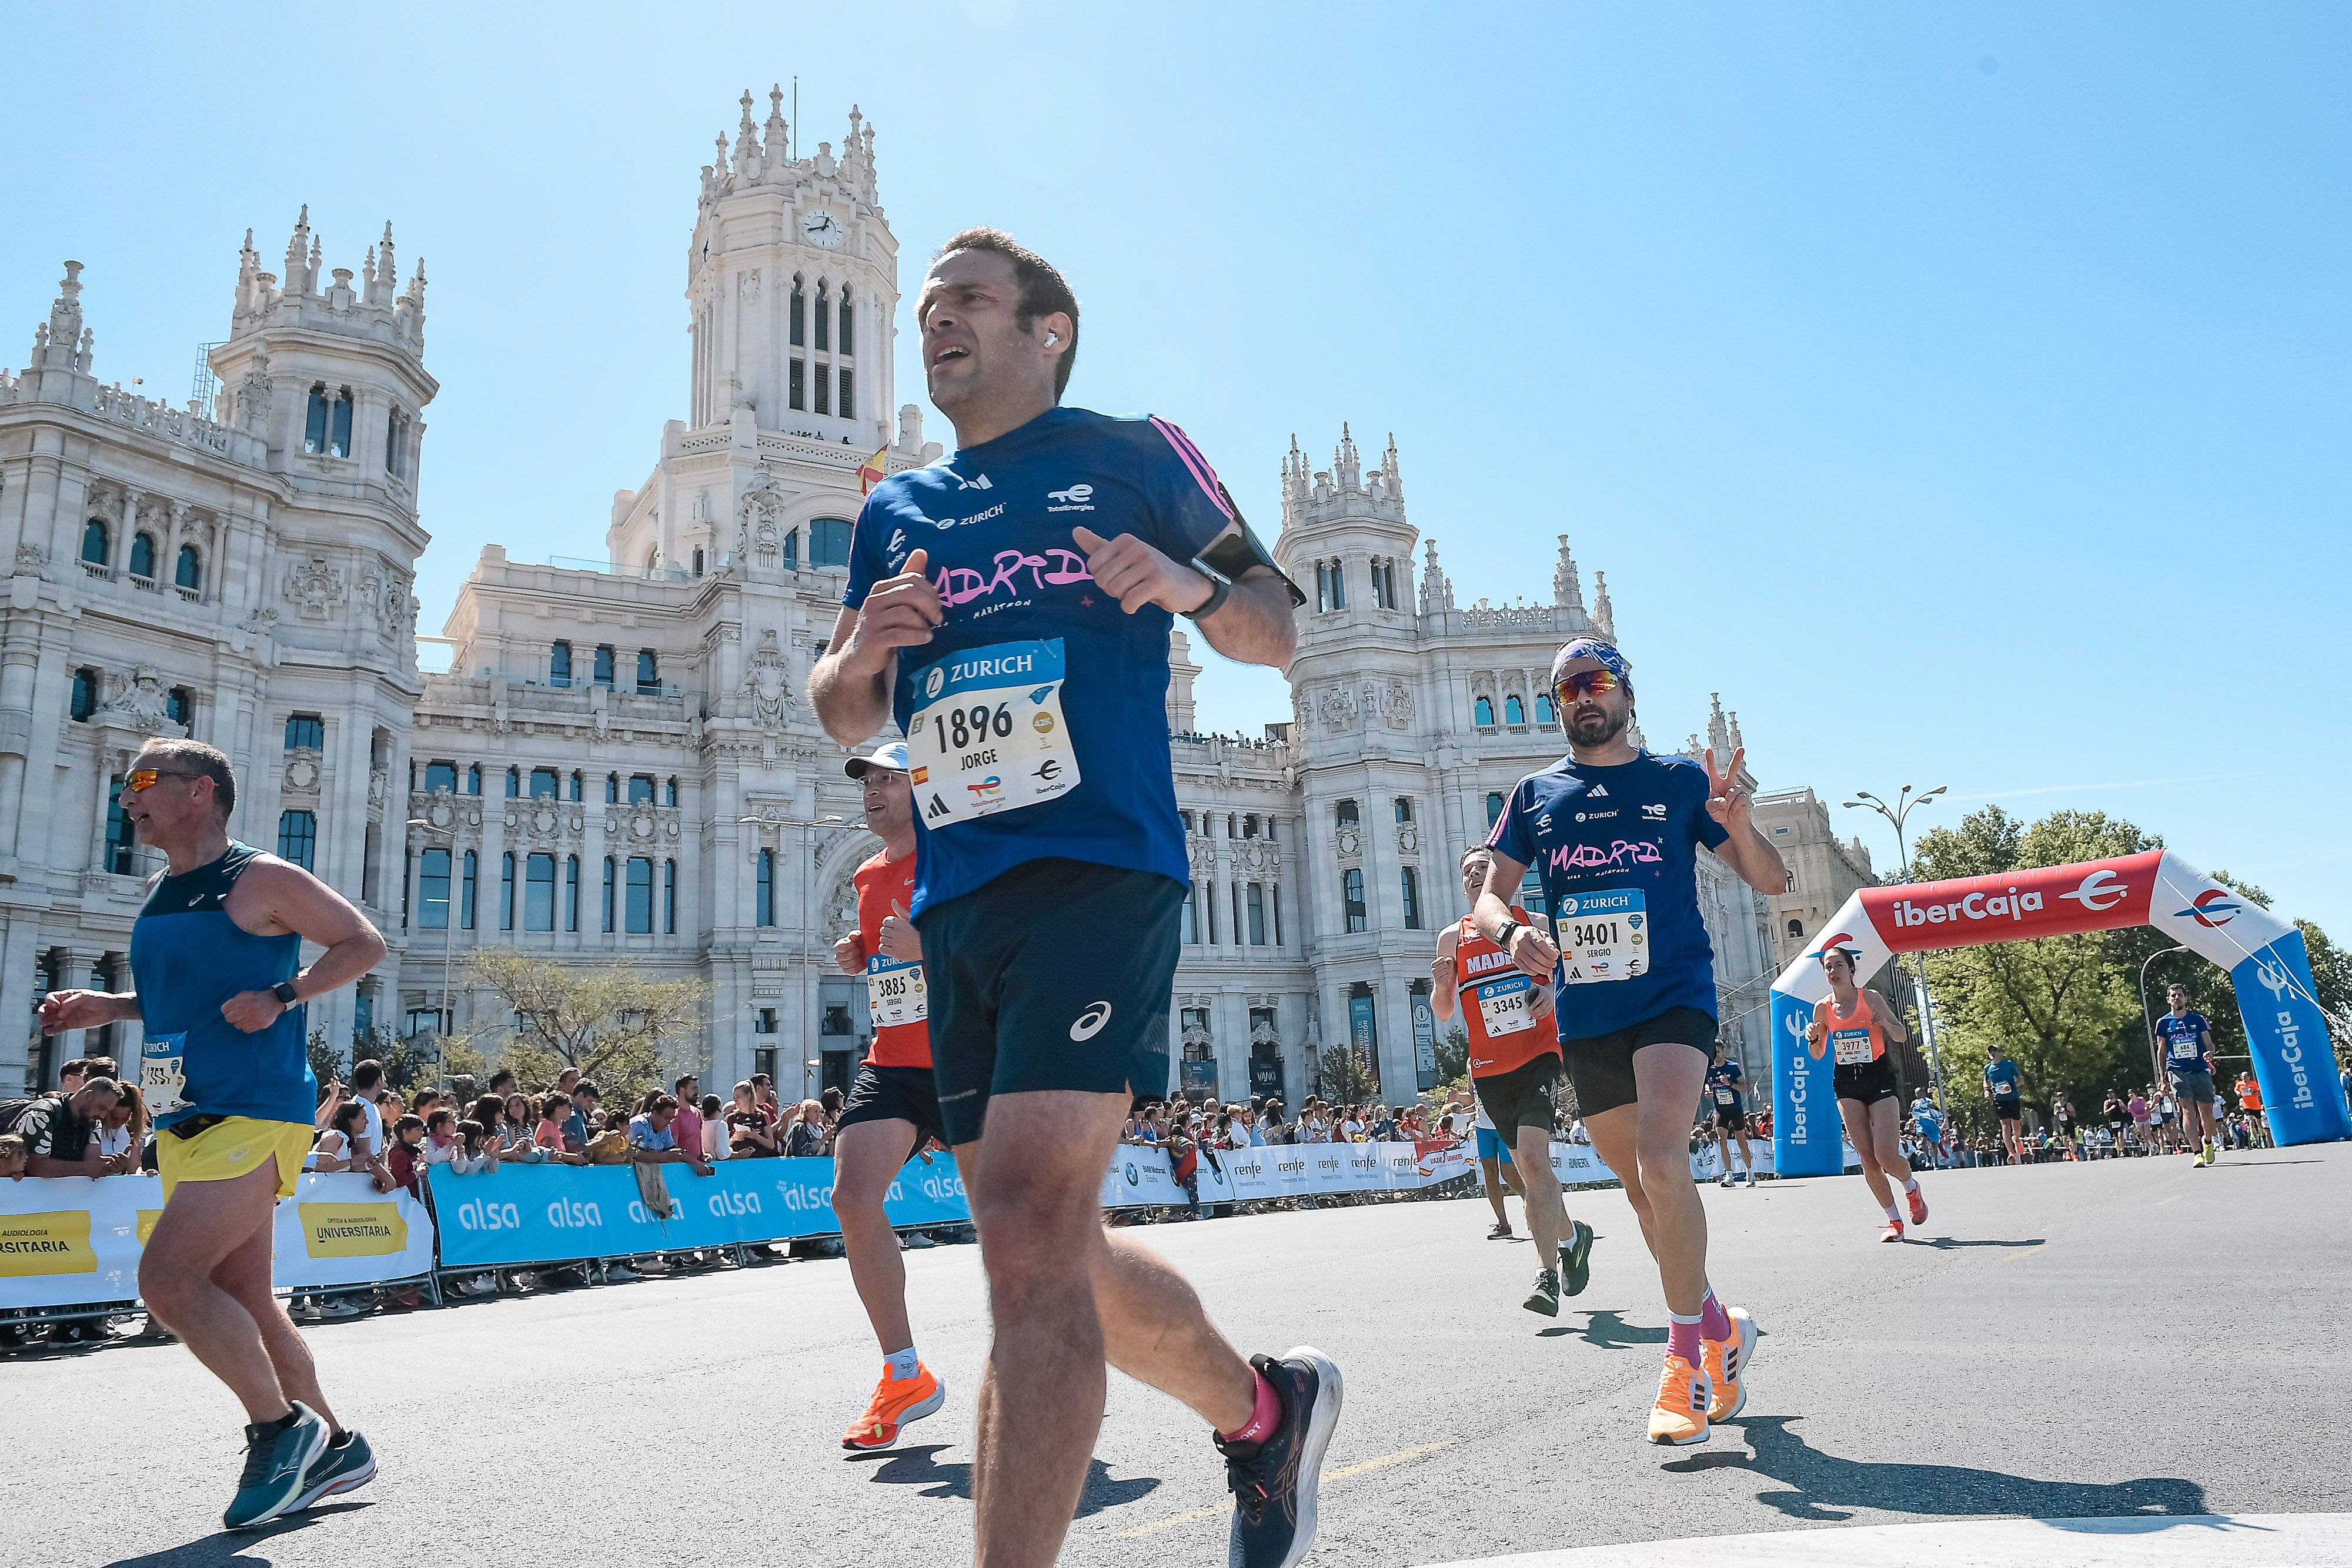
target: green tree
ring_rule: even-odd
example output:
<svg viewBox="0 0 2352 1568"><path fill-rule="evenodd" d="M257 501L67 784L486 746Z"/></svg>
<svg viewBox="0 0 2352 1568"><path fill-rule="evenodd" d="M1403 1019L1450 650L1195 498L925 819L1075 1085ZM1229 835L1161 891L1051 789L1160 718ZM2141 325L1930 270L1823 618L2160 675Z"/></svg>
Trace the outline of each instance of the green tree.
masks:
<svg viewBox="0 0 2352 1568"><path fill-rule="evenodd" d="M1990 1044L2000 1042L2020 1062L2034 1101L2044 1103L2058 1090L2070 1092L2079 1108L2114 1086L2146 1082L2149 1063L2137 981L2139 962L2166 943L2145 928L2003 942L1929 953L1927 966L1944 1033L1940 1038L1946 1071L1956 1083L1955 1110L1981 1103L1980 1077ZM1990 805L1920 839L1914 859L1914 873L1922 882L1979 876L2139 852L2161 844L2129 822L2099 812L2061 811L2029 825Z"/></svg>
<svg viewBox="0 0 2352 1568"><path fill-rule="evenodd" d="M478 948L467 960L468 977L495 990L523 1024L497 1059L528 1086L550 1085L566 1066L596 1082L608 1103L631 1103L648 1088L667 1085L673 1068L688 1054L698 1055L711 988L701 980L653 981L625 962L586 968L562 964L509 947ZM475 1064L488 1057L486 1039L466 1041Z"/></svg>
<svg viewBox="0 0 2352 1568"><path fill-rule="evenodd" d="M1435 1074L1441 1085L1467 1077L1469 1043L1464 1025L1456 1022L1450 1025L1444 1033L1434 1041L1433 1054Z"/></svg>
<svg viewBox="0 0 2352 1568"><path fill-rule="evenodd" d="M311 1030L307 1042L307 1054L310 1070L322 1092L330 1082L348 1077L344 1057L329 1045L325 1030L319 1027Z"/></svg>
<svg viewBox="0 0 2352 1568"><path fill-rule="evenodd" d="M401 1038L386 1028L379 1027L362 1034L355 1031L352 1045L352 1066L362 1061L374 1060L383 1067L386 1085L404 1092L432 1076L428 1059L416 1050L413 1042Z"/></svg>
<svg viewBox="0 0 2352 1568"><path fill-rule="evenodd" d="M1370 1097L1377 1091L1374 1080L1361 1059L1349 1042L1343 1041L1326 1048L1319 1059L1319 1093L1344 1105L1360 1103Z"/></svg>

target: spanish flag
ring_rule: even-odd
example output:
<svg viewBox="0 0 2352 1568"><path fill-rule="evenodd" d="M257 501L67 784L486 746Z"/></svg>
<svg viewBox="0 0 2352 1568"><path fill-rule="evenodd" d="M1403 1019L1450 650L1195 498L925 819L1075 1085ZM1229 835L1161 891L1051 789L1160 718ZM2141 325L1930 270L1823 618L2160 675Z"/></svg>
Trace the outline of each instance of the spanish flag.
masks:
<svg viewBox="0 0 2352 1568"><path fill-rule="evenodd" d="M870 495L873 488L887 476L886 459L888 449L887 445L878 449L860 464L858 474L862 496Z"/></svg>

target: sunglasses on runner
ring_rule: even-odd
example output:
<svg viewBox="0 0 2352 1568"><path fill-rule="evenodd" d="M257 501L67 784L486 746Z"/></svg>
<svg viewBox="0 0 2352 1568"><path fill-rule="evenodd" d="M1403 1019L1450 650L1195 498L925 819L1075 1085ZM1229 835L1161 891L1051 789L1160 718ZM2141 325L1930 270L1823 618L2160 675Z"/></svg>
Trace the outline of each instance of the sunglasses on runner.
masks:
<svg viewBox="0 0 2352 1568"><path fill-rule="evenodd" d="M132 770L127 777L128 790L132 793L142 792L156 784L161 779L169 777L192 778L199 776L177 771L148 768Z"/></svg>
<svg viewBox="0 0 2352 1568"><path fill-rule="evenodd" d="M1618 689L1621 681L1614 673L1605 668L1572 673L1560 678L1556 688L1557 695L1566 702L1588 696L1595 696Z"/></svg>

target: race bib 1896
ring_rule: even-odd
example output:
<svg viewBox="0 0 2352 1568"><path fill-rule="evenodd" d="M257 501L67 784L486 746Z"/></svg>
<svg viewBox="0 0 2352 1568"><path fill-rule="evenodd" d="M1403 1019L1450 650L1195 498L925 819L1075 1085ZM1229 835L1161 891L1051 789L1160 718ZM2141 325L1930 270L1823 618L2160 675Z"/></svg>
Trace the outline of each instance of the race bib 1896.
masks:
<svg viewBox="0 0 2352 1568"><path fill-rule="evenodd" d="M1622 981L1646 972L1649 937L1643 894L1633 889L1576 893L1562 901L1553 916L1564 982L1570 985Z"/></svg>
<svg viewBox="0 0 2352 1568"><path fill-rule="evenodd" d="M877 1028L925 1023L928 1014L926 985L922 962L896 960L878 955L869 956L866 980L872 1021Z"/></svg>
<svg viewBox="0 0 2352 1568"><path fill-rule="evenodd" d="M183 1060L185 1036L184 1032L148 1036L143 1047L140 1089L151 1119L188 1108L190 1103L184 1099L185 1081Z"/></svg>
<svg viewBox="0 0 2352 1568"><path fill-rule="evenodd" d="M911 786L926 826L936 829L1057 798L1081 779L1059 698L1066 670L1062 640L994 644L965 651L915 673L916 706L908 727Z"/></svg>

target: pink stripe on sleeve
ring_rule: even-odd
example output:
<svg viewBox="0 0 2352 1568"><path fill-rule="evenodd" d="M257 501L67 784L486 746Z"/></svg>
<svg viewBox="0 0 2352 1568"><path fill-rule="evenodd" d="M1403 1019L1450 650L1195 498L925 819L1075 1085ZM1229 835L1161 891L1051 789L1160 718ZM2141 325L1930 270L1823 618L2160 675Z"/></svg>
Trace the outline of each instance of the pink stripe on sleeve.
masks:
<svg viewBox="0 0 2352 1568"><path fill-rule="evenodd" d="M1235 516L1225 497L1223 486L1207 460L1185 434L1171 423L1154 415L1150 421L1165 437L1220 513L1230 520Z"/></svg>

